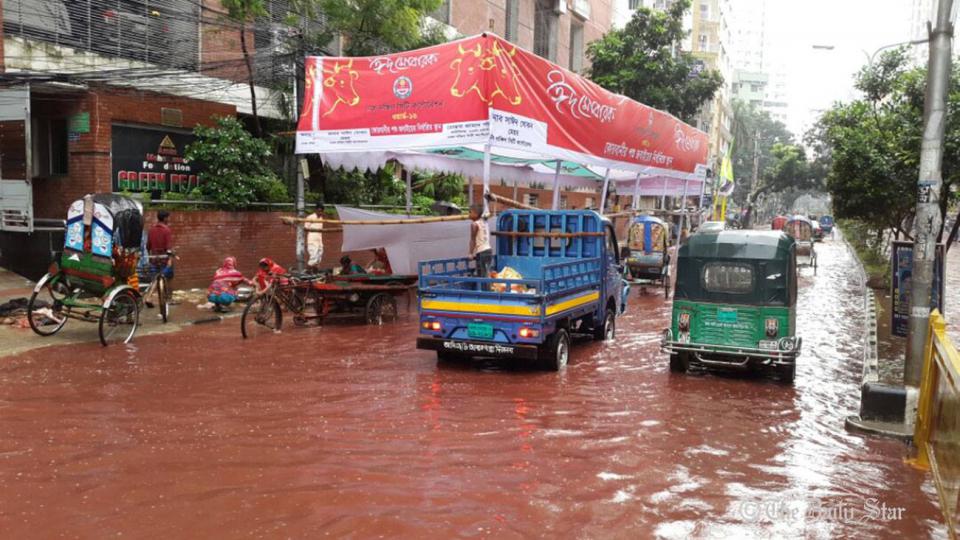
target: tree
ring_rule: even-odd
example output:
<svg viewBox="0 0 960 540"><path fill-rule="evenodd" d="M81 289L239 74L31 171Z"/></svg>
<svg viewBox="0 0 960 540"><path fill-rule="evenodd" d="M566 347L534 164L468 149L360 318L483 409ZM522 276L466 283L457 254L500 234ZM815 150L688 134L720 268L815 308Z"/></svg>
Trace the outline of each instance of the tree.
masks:
<svg viewBox="0 0 960 540"><path fill-rule="evenodd" d="M733 105L734 113L732 161L736 184L732 199L739 204L747 205L751 193L763 185L761 176L756 184L753 181L755 158L758 162L757 171L761 174L768 170L773 159L772 148L778 144L794 144L793 136L783 123L773 119L768 112L740 101L734 101ZM782 188L785 186L771 186L768 190L774 187Z"/></svg>
<svg viewBox="0 0 960 540"><path fill-rule="evenodd" d="M665 11L642 7L636 10L632 18L622 30L613 30L589 45L587 53L592 64L589 73L590 78L602 87L648 105L671 113L685 121L691 121L705 103L711 99L724 82L717 70L701 70L703 64L690 53L680 51L680 45L686 35L683 25L683 16L690 6L690 0L678 0Z"/></svg>
<svg viewBox="0 0 960 540"><path fill-rule="evenodd" d="M186 147L186 159L201 164L200 181L200 191L204 198L230 208L242 208L253 202L284 202L289 200L289 195L284 184L269 167L268 163L271 153L268 145L264 140L253 137L235 117L218 117L214 127L197 126L194 130L197 139Z"/></svg>
<svg viewBox="0 0 960 540"><path fill-rule="evenodd" d="M860 70L856 77L855 87L863 93L862 97L849 103L836 105L822 116L812 135L823 143L829 163L827 186L833 198L836 217L861 220L880 236L885 230L909 237L916 204L926 78L926 68L911 68L905 51L901 49L884 53L877 62ZM943 184L940 206L943 215L953 197L951 188L960 184L960 79L960 69L955 64L948 97L943 166Z"/></svg>
<svg viewBox="0 0 960 540"><path fill-rule="evenodd" d="M255 129L255 133L258 137L262 137L262 128L258 114L253 67L246 40L247 25L252 23L258 18L269 15L264 0L221 0L221 4L227 11L227 18L239 24L240 45L247 72L248 83L251 96L251 106Z"/></svg>
<svg viewBox="0 0 960 540"><path fill-rule="evenodd" d="M413 49L446 41L441 27L425 25L425 16L434 11L441 5L443 0L298 0L297 5L307 13L324 15L326 21L323 29L307 38L323 48L339 35L344 41L343 52L344 56L371 56Z"/></svg>

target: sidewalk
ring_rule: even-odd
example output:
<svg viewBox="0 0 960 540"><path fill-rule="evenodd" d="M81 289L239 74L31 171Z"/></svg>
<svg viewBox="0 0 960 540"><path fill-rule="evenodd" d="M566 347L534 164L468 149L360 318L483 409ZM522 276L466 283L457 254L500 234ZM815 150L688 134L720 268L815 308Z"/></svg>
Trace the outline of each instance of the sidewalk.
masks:
<svg viewBox="0 0 960 540"><path fill-rule="evenodd" d="M44 337L35 334L28 326L22 327L20 321L26 324L26 319L20 317L17 325L0 324L0 358L18 354L30 350L56 345L91 342L98 342L98 328L96 324L73 320L68 321L64 328L54 336ZM138 337L176 332L188 326L200 323L218 322L226 318L238 317L242 312L242 305L235 306L232 312L225 314L216 314L210 311L198 309L196 303L184 300L181 304L169 306L168 323L163 323L156 308L143 308L140 314L140 325L134 338L133 343ZM33 283L11 272L0 268L0 304L19 298L29 298L32 292ZM183 294L176 290L175 295Z"/></svg>

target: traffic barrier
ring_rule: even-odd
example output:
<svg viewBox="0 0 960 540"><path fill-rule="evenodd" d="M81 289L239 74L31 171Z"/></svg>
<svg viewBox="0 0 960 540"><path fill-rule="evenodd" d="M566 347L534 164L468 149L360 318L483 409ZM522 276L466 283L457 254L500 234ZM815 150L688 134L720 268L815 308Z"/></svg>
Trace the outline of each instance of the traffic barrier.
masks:
<svg viewBox="0 0 960 540"><path fill-rule="evenodd" d="M937 309L931 313L926 344L914 439L918 454L914 462L916 466L931 470L950 537L956 539L960 485L960 355L946 333L946 321Z"/></svg>

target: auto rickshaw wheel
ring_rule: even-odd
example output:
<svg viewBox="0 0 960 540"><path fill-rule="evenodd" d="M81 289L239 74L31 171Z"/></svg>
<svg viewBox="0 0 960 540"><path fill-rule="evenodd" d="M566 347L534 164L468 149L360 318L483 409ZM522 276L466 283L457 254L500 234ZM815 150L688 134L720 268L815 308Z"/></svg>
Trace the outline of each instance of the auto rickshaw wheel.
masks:
<svg viewBox="0 0 960 540"><path fill-rule="evenodd" d="M671 353L670 358L670 372L675 373L686 373L689 368L689 359L687 353Z"/></svg>
<svg viewBox="0 0 960 540"><path fill-rule="evenodd" d="M130 290L123 290L116 294L112 299L109 306L101 310L99 325L99 335L102 345L106 346L112 343L130 343L139 325L140 299Z"/></svg>
<svg viewBox="0 0 960 540"><path fill-rule="evenodd" d="M30 327L37 334L41 336L52 336L61 330L67 321L64 311L70 309L65 307L63 303L68 293L65 286L53 276L38 290L32 294L28 302L27 311L27 316ZM55 324L43 324L50 320Z"/></svg>
<svg viewBox="0 0 960 540"><path fill-rule="evenodd" d="M568 365L570 341L569 335L565 329L558 329L548 341L545 353L544 362L544 367L551 371L561 371Z"/></svg>
<svg viewBox="0 0 960 540"><path fill-rule="evenodd" d="M593 339L599 341L609 341L615 338L616 329L615 314L613 308L607 308L604 316L603 323L594 328Z"/></svg>
<svg viewBox="0 0 960 540"><path fill-rule="evenodd" d="M781 366L778 370L778 377L780 381L786 384L794 385L796 366L794 365L790 365L788 366Z"/></svg>

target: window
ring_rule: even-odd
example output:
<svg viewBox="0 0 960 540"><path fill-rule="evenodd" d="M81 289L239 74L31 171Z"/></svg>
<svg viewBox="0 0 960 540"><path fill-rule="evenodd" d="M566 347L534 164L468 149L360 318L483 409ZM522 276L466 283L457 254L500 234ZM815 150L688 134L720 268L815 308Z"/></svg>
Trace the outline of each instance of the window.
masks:
<svg viewBox="0 0 960 540"><path fill-rule="evenodd" d="M67 120L62 118L35 118L32 122L32 131L31 136L32 142L33 164L32 176L37 177L44 177L68 174L68 153Z"/></svg>
<svg viewBox="0 0 960 540"><path fill-rule="evenodd" d="M450 24L450 0L443 0L442 4L433 12L429 16L436 20L445 24Z"/></svg>
<svg viewBox="0 0 960 540"><path fill-rule="evenodd" d="M641 6L641 0L629 0L628 6L630 10L636 10L640 8Z"/></svg>
<svg viewBox="0 0 960 540"><path fill-rule="evenodd" d="M753 290L753 268L747 265L732 263L708 263L703 269L703 288L709 292L732 294L743 294Z"/></svg>
<svg viewBox="0 0 960 540"><path fill-rule="evenodd" d="M584 29L583 24L571 19L570 34L569 57L569 69L577 73L581 72L583 68L584 46Z"/></svg>
<svg viewBox="0 0 960 540"><path fill-rule="evenodd" d="M702 51L706 50L708 41L708 36L705 34L699 34L698 42L699 44L699 49Z"/></svg>
<svg viewBox="0 0 960 540"><path fill-rule="evenodd" d="M516 42L518 38L519 5L520 4L520 0L506 0L506 10L505 39L512 42Z"/></svg>
<svg viewBox="0 0 960 540"><path fill-rule="evenodd" d="M539 195L533 193L529 193L525 195L525 204L529 206L538 207Z"/></svg>
<svg viewBox="0 0 960 540"><path fill-rule="evenodd" d="M700 6L700 19L705 20L709 19L709 5L705 3L701 3Z"/></svg>
<svg viewBox="0 0 960 540"><path fill-rule="evenodd" d="M534 28L534 53L551 61L556 61L557 43L557 16L554 12L553 3L549 0L537 0L535 7Z"/></svg>

